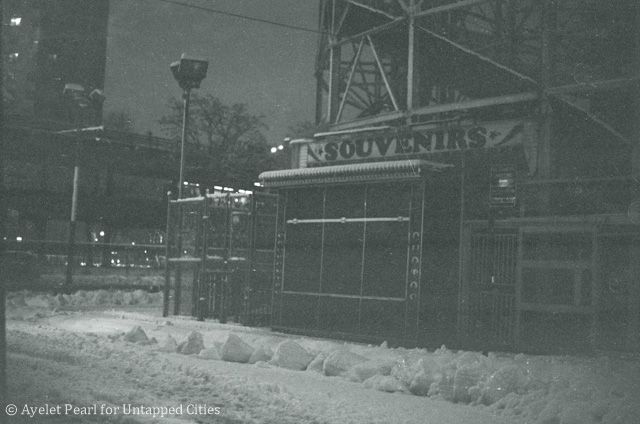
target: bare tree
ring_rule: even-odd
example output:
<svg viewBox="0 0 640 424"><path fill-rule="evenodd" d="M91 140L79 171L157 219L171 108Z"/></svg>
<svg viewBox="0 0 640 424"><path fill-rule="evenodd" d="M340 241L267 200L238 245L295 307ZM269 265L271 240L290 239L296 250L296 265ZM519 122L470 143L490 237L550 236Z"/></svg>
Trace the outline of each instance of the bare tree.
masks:
<svg viewBox="0 0 640 424"><path fill-rule="evenodd" d="M208 175L222 183L239 186L250 186L260 172L271 167L266 139L262 131L267 129L262 116L254 115L249 112L246 105L239 103L227 105L217 98L209 94L204 95L192 94L190 109L190 121L188 127L187 142L199 147L208 155L206 170ZM169 114L162 117L159 122L166 136L178 139L181 135L183 101L173 98L168 101Z"/></svg>

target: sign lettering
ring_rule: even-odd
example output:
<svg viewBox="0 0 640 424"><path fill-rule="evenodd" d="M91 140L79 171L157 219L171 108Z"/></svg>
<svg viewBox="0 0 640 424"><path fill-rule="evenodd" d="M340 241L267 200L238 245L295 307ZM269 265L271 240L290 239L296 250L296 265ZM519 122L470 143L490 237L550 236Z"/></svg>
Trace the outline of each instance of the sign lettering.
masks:
<svg viewBox="0 0 640 424"><path fill-rule="evenodd" d="M396 157L411 155L427 155L435 153L458 151L472 149L489 149L522 144L526 128L531 127L520 121L503 121L470 126L451 126L444 128L421 128L378 130L367 131L356 133L320 136L307 145L307 165L320 165L334 163L342 161L353 161L374 158Z"/></svg>

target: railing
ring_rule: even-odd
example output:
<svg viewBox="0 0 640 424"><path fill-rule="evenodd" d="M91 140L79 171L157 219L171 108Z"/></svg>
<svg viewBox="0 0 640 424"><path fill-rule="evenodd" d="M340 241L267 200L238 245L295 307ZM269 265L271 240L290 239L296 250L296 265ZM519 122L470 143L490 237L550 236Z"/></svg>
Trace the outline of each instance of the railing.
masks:
<svg viewBox="0 0 640 424"><path fill-rule="evenodd" d="M73 249L72 276L72 288L142 287L154 289L162 285L162 275L165 264L165 244L116 244L76 242ZM48 289L61 285L66 281L65 276L68 260L69 242L44 240L5 240L6 245L5 264L1 277L7 282L9 287L15 289L25 288Z"/></svg>
<svg viewBox="0 0 640 424"><path fill-rule="evenodd" d="M107 267L129 269L133 268L154 269L164 269L165 256L165 244L107 243L74 242L74 266L87 267ZM38 257L38 264L42 266L66 266L68 258L68 241L32 240L12 241L6 240L6 251L28 252Z"/></svg>

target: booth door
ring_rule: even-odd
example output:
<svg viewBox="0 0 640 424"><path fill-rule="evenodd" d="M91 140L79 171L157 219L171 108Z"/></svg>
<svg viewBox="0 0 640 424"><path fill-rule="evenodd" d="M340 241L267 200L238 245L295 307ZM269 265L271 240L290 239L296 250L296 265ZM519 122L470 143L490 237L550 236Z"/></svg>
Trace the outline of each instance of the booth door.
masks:
<svg viewBox="0 0 640 424"><path fill-rule="evenodd" d="M274 316L274 327L290 328L334 334L355 334L378 339L400 339L408 337L410 314L407 302L409 282L409 245L413 196L421 193L416 184L400 183L369 184L293 189L286 192L282 263L282 285Z"/></svg>
<svg viewBox="0 0 640 424"><path fill-rule="evenodd" d="M470 309L469 334L471 343L482 348L501 349L509 349L515 347L517 265L518 253L518 233L514 230L505 230L493 231L483 230L471 234L469 274Z"/></svg>

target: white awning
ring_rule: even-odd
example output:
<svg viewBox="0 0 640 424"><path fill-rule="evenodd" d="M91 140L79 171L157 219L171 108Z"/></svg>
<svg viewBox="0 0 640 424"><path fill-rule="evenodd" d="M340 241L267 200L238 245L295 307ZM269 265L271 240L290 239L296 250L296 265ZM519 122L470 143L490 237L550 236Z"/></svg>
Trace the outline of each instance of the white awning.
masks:
<svg viewBox="0 0 640 424"><path fill-rule="evenodd" d="M263 172L258 176L264 187L300 186L314 184L366 182L371 182L393 180L402 180L417 179L429 172L439 172L452 166L452 165L416 159L406 160L362 163L281 170Z"/></svg>

